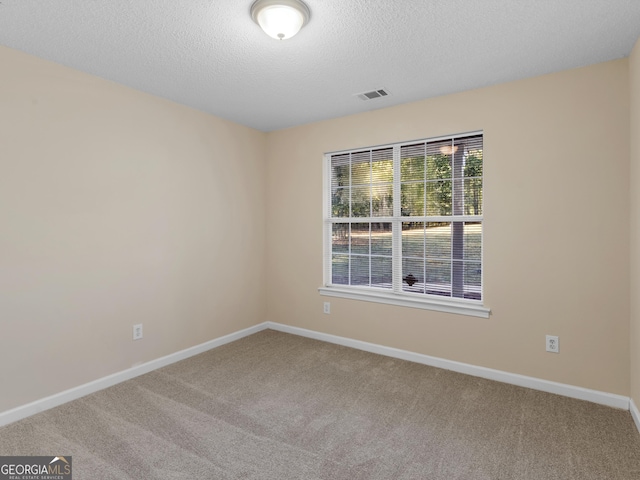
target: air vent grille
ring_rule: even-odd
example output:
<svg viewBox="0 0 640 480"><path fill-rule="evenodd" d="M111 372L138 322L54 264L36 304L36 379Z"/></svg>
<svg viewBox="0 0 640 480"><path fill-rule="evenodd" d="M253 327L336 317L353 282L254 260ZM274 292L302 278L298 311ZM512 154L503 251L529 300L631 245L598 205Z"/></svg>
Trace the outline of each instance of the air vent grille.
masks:
<svg viewBox="0 0 640 480"><path fill-rule="evenodd" d="M389 95L389 93L387 89L381 88L382 89L378 89L367 92L356 94L356 96L362 100L366 101L387 96Z"/></svg>

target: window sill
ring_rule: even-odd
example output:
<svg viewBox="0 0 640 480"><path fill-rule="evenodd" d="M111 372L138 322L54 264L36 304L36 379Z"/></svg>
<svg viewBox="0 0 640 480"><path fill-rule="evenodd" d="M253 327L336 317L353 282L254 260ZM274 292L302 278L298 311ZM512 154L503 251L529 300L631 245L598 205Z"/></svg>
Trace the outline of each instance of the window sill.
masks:
<svg viewBox="0 0 640 480"><path fill-rule="evenodd" d="M321 295L387 304L406 307L423 309L484 318L489 318L490 313L490 309L477 302L471 301L459 301L448 299L435 299L431 296L429 299L413 297L409 295L402 295L380 291L374 291L355 288L342 288L341 287L320 287L318 290Z"/></svg>

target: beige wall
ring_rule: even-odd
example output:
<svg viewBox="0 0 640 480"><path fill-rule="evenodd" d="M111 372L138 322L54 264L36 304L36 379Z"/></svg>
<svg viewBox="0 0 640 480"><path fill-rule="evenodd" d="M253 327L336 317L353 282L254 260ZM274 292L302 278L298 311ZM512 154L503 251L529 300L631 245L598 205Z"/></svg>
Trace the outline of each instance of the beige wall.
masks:
<svg viewBox="0 0 640 480"><path fill-rule="evenodd" d="M264 280L265 134L115 84L5 48L0 48L0 399L0 412L263 321L265 309ZM132 342L132 324L144 323L144 339Z"/></svg>
<svg viewBox="0 0 640 480"><path fill-rule="evenodd" d="M266 318L273 321L473 364L623 395L629 395L629 83L627 58L607 63L270 133L268 137L267 269L269 276ZM485 319L319 296L317 289L322 283L322 156L324 152L478 130L485 130L485 299L493 314ZM560 355L545 353L545 334L560 335ZM322 314L322 301L331 301L332 315Z"/></svg>
<svg viewBox="0 0 640 480"><path fill-rule="evenodd" d="M631 258L631 351L631 396L635 403L640 409L640 296L637 292L640 292L640 39L636 44L629 59L630 81L630 113L631 165Z"/></svg>
<svg viewBox="0 0 640 480"><path fill-rule="evenodd" d="M629 356L632 349L632 395L640 404L640 304L630 299L628 278L631 271L635 291L640 274L638 210L640 206L640 136L632 135L632 202L629 191L629 90L632 98L632 132L638 131L640 54L638 45L631 58L265 134L0 46L0 266L0 412L234 331L269 320L478 365L629 396ZM485 131L485 302L493 311L489 320L326 297L316 292L322 281L322 153L329 151L477 130ZM561 354L544 352L544 334L560 335ZM131 341L132 324L144 323L144 340ZM322 301L332 302L332 315L322 315ZM633 312L631 345L629 339L629 304ZM629 237L635 257L629 269Z"/></svg>

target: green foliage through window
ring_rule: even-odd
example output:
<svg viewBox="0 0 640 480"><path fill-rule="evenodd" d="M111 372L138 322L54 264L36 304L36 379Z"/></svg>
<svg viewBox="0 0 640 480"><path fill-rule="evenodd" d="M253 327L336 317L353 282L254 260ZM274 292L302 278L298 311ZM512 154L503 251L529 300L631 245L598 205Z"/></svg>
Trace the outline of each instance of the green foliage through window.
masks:
<svg viewBox="0 0 640 480"><path fill-rule="evenodd" d="M341 153L328 156L330 172L330 196L331 256L324 261L330 262L331 284L347 285L400 290L404 292L481 300L482 269L483 134L472 135ZM400 269L402 285L394 286L394 269ZM399 250L393 251L394 235L398 235ZM398 168L400 178L394 178L394 165Z"/></svg>

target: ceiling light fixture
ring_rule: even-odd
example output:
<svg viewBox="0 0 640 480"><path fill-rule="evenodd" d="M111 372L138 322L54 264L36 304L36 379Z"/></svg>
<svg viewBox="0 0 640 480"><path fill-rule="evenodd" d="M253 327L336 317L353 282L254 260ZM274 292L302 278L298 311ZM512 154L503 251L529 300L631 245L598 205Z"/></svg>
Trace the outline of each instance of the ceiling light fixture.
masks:
<svg viewBox="0 0 640 480"><path fill-rule="evenodd" d="M450 155L457 152L458 150L458 145L444 145L440 147L440 153L444 155Z"/></svg>
<svg viewBox="0 0 640 480"><path fill-rule="evenodd" d="M450 155L456 153L458 149L458 145L444 145L439 148L440 152L444 155Z"/></svg>
<svg viewBox="0 0 640 480"><path fill-rule="evenodd" d="M290 38L296 34L309 21L310 15L309 9L301 0L256 0L251 7L250 13L253 20L271 37L281 40Z"/></svg>

